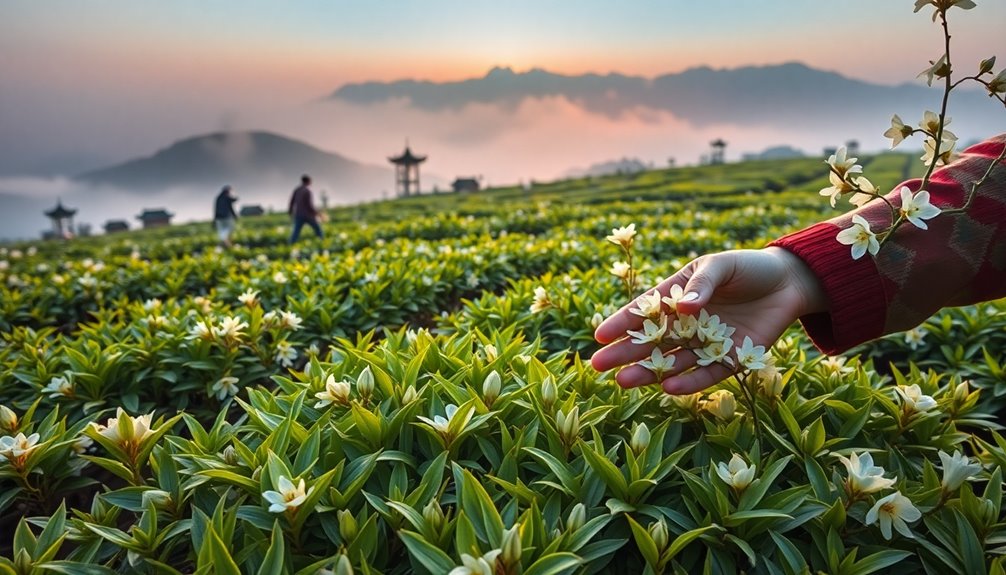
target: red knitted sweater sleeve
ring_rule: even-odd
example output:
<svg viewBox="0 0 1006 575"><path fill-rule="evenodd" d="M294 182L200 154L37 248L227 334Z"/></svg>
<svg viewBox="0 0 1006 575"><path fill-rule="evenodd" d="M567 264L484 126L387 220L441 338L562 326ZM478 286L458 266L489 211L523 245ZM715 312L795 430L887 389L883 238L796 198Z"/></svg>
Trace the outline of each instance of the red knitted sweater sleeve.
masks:
<svg viewBox="0 0 1006 575"><path fill-rule="evenodd" d="M876 256L867 255L857 260L852 260L850 247L837 242L837 232L850 226L852 216L857 214L869 221L873 230L885 229L891 222L890 210L884 202L875 201L859 209L783 237L769 244L785 248L803 259L818 278L829 300L829 312L803 316L801 322L816 346L825 353L834 354L886 334L914 327L944 306L969 304L1006 296L1006 161L994 166L965 213L941 214L928 221L929 230L919 229L909 223L902 225ZM963 152L958 160L935 171L929 185L930 202L944 211L963 207L973 183L981 179L1006 145L1006 133L971 147ZM896 206L900 205L899 189L904 185L917 192L921 180L911 180L898 187L886 197Z"/></svg>

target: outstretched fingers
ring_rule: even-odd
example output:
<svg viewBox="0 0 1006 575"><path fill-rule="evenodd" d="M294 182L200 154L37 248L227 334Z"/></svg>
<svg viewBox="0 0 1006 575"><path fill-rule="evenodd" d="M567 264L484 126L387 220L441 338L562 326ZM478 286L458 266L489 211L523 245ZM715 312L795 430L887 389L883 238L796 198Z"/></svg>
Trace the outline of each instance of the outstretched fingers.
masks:
<svg viewBox="0 0 1006 575"><path fill-rule="evenodd" d="M663 390L669 394L680 395L692 394L705 389L725 379L735 373L735 370L721 364L712 364L666 378L662 383Z"/></svg>
<svg viewBox="0 0 1006 575"><path fill-rule="evenodd" d="M618 372L616 376L616 381L618 385L624 388L633 388L658 383L656 376L652 371L638 364L634 364L626 367ZM665 377L675 375L692 368L697 363L697 357L692 353L685 350L679 350L673 354L675 357L675 364L671 370L663 374Z"/></svg>
<svg viewBox="0 0 1006 575"><path fill-rule="evenodd" d="M644 318L630 312L630 310L638 306L635 299L602 322L595 331L594 337L599 343L606 344L613 342L626 335L628 330L637 330L642 327ZM693 264L690 264L662 282L655 289L663 296L669 295L671 287L675 285L684 285L692 274ZM654 290L647 290L645 294L650 294Z"/></svg>

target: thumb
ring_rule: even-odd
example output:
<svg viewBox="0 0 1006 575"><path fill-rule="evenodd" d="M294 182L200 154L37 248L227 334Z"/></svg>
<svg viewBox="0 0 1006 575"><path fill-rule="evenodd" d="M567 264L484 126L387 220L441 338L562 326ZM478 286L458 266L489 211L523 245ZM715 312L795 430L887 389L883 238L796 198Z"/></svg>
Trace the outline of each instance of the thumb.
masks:
<svg viewBox="0 0 1006 575"><path fill-rule="evenodd" d="M697 263L695 271L688 280L684 288L684 294L676 307L679 314L695 315L708 304L715 291L729 276L732 266L722 254L718 254L700 259Z"/></svg>

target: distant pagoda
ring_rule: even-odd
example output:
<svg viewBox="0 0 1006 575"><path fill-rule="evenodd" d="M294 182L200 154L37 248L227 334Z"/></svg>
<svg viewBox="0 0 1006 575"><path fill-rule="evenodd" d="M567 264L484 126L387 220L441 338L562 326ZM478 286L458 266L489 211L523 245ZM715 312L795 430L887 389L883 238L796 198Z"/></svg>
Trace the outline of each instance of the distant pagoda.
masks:
<svg viewBox="0 0 1006 575"><path fill-rule="evenodd" d="M711 149L710 160L709 164L723 164L725 156L725 148L727 144L723 139L719 138L710 143Z"/></svg>
<svg viewBox="0 0 1006 575"><path fill-rule="evenodd" d="M67 239L73 236L73 216L77 213L77 209L69 209L63 206L59 199L55 208L44 212L45 215L52 220L53 227L52 232L52 237L59 239Z"/></svg>
<svg viewBox="0 0 1006 575"><path fill-rule="evenodd" d="M396 175L396 192L398 196L405 197L420 193L420 176L419 165L427 159L427 156L421 156L413 154L407 142L404 152L400 155L388 158L391 163L395 165Z"/></svg>

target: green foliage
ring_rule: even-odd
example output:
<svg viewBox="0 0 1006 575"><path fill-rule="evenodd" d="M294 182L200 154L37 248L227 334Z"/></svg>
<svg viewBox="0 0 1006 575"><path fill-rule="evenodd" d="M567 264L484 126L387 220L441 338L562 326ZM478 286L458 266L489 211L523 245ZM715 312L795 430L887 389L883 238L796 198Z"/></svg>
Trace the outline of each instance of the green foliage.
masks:
<svg viewBox="0 0 1006 575"><path fill-rule="evenodd" d="M417 198L334 211L329 238L292 251L278 219L243 222L234 251L216 254L208 229L194 227L26 248L0 254L0 400L0 435L25 440L25 452L0 460L0 573L447 573L459 565L511 574L610 573L881 573L896 564L902 572L1001 572L1006 532L1002 500L1006 444L997 422L1005 393L1006 304L998 302L940 313L921 328L921 342L896 335L844 359L821 358L796 330L773 349L780 385L762 388L751 378L729 379L714 391L742 398L731 412L712 408L709 394L673 399L654 389L623 390L587 365L595 323L625 302L623 283L606 271L619 252L603 239L610 229L633 221L640 230L634 247L641 285L651 285L696 254L731 247L754 246L820 216L821 161L809 159L681 169L485 192L474 196ZM923 514L888 542L870 512L880 499L898 491ZM868 454L892 485L880 491L855 490L843 458ZM941 452L967 454L974 469L959 485L947 486ZM900 180L906 157L885 154L870 163L877 180ZM730 484L722 472L735 454L755 472L749 484ZM899 393L914 385L936 405L913 412ZM536 288L544 288L549 304L532 313Z"/></svg>

